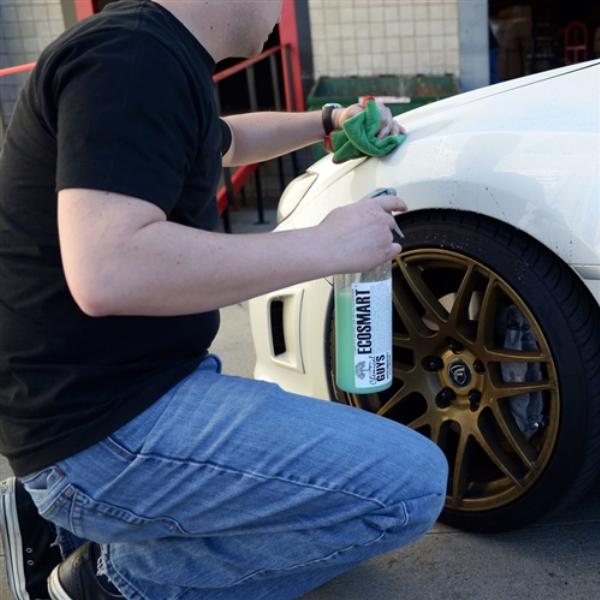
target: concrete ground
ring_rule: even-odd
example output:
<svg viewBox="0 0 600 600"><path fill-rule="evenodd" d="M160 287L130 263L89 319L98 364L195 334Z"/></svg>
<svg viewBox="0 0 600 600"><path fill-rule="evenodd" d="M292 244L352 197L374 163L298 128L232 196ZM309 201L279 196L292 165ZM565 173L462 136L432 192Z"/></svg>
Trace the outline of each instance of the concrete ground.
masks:
<svg viewBox="0 0 600 600"><path fill-rule="evenodd" d="M567 510L516 532L491 535L470 534L439 524L415 544L367 562L306 596L304 600L517 600L600 600L600 484L579 503ZM235 305L222 310L222 328L211 349L223 358L225 373L251 377L254 358L246 305ZM255 226L256 214L248 209L232 212L233 231L238 232L268 230L273 226L274 211L267 211L268 225ZM5 570L0 567L0 600L9 600ZM0 474L3 478L10 473L6 463L0 463Z"/></svg>

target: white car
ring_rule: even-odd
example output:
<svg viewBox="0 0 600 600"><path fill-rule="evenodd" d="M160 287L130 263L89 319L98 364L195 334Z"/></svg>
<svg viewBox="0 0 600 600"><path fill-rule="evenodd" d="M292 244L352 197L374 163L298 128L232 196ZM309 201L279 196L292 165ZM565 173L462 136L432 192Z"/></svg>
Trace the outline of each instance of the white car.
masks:
<svg viewBox="0 0 600 600"><path fill-rule="evenodd" d="M372 411L416 429L439 444L449 458L450 470L444 521L471 530L492 531L519 527L579 497L593 483L600 465L600 61L596 60L518 79L449 98L396 117L407 128L408 140L385 159L359 159L336 165L328 155L287 186L279 205L279 231L316 225L335 207L355 202L380 187L395 187L410 209L397 219L406 236L401 254L393 261L393 385L388 391L369 395L346 394L335 386L332 280L321 279L274 292L250 301L250 316L257 359L254 377L276 382L287 390ZM449 367L459 361L462 369L458 381Z"/></svg>

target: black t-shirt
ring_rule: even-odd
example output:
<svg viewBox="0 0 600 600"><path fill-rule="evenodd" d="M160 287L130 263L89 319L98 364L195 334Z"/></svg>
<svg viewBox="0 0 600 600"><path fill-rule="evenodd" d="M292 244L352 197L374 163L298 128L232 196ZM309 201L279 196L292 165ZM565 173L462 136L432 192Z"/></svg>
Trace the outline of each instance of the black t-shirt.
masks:
<svg viewBox="0 0 600 600"><path fill-rule="evenodd" d="M169 11L147 0L122 0L65 32L43 52L22 92L9 127L0 161L0 452L8 458L15 473L21 476L45 467L95 443L144 410L198 365L218 330L218 311L180 317L88 317L78 308L68 289L61 264L57 224L57 191L67 188L90 188L138 197L161 207L170 221L202 229L213 230L219 218L215 198L223 155L230 141L229 129L218 117L212 87L213 59L186 28Z"/></svg>

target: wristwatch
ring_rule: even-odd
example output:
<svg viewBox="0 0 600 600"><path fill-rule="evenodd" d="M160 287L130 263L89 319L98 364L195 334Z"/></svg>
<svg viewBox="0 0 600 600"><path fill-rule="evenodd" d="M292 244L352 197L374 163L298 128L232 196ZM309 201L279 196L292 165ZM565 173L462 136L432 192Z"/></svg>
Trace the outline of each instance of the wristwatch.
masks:
<svg viewBox="0 0 600 600"><path fill-rule="evenodd" d="M342 105L338 103L325 103L322 108L322 119L323 127L326 137L335 129L333 122L332 115L334 109L338 108L342 108Z"/></svg>

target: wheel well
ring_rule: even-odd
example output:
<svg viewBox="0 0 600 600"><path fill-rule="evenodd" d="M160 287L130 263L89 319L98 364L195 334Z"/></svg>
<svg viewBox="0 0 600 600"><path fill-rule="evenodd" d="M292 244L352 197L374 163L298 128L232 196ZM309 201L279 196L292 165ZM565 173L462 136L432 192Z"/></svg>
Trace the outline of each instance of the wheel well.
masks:
<svg viewBox="0 0 600 600"><path fill-rule="evenodd" d="M422 208L403 214L396 215L396 219L401 226L403 221L409 220L411 216L420 217L427 214L446 215L450 218L455 217L459 218L469 216L475 219L480 219L497 228L502 227L510 229L515 235L519 235L542 246L547 252L558 260L572 272L577 278L581 282L582 286L597 306L598 304L580 274L561 256L543 240L533 236L532 234L509 223L488 215L468 210L443 208Z"/></svg>

